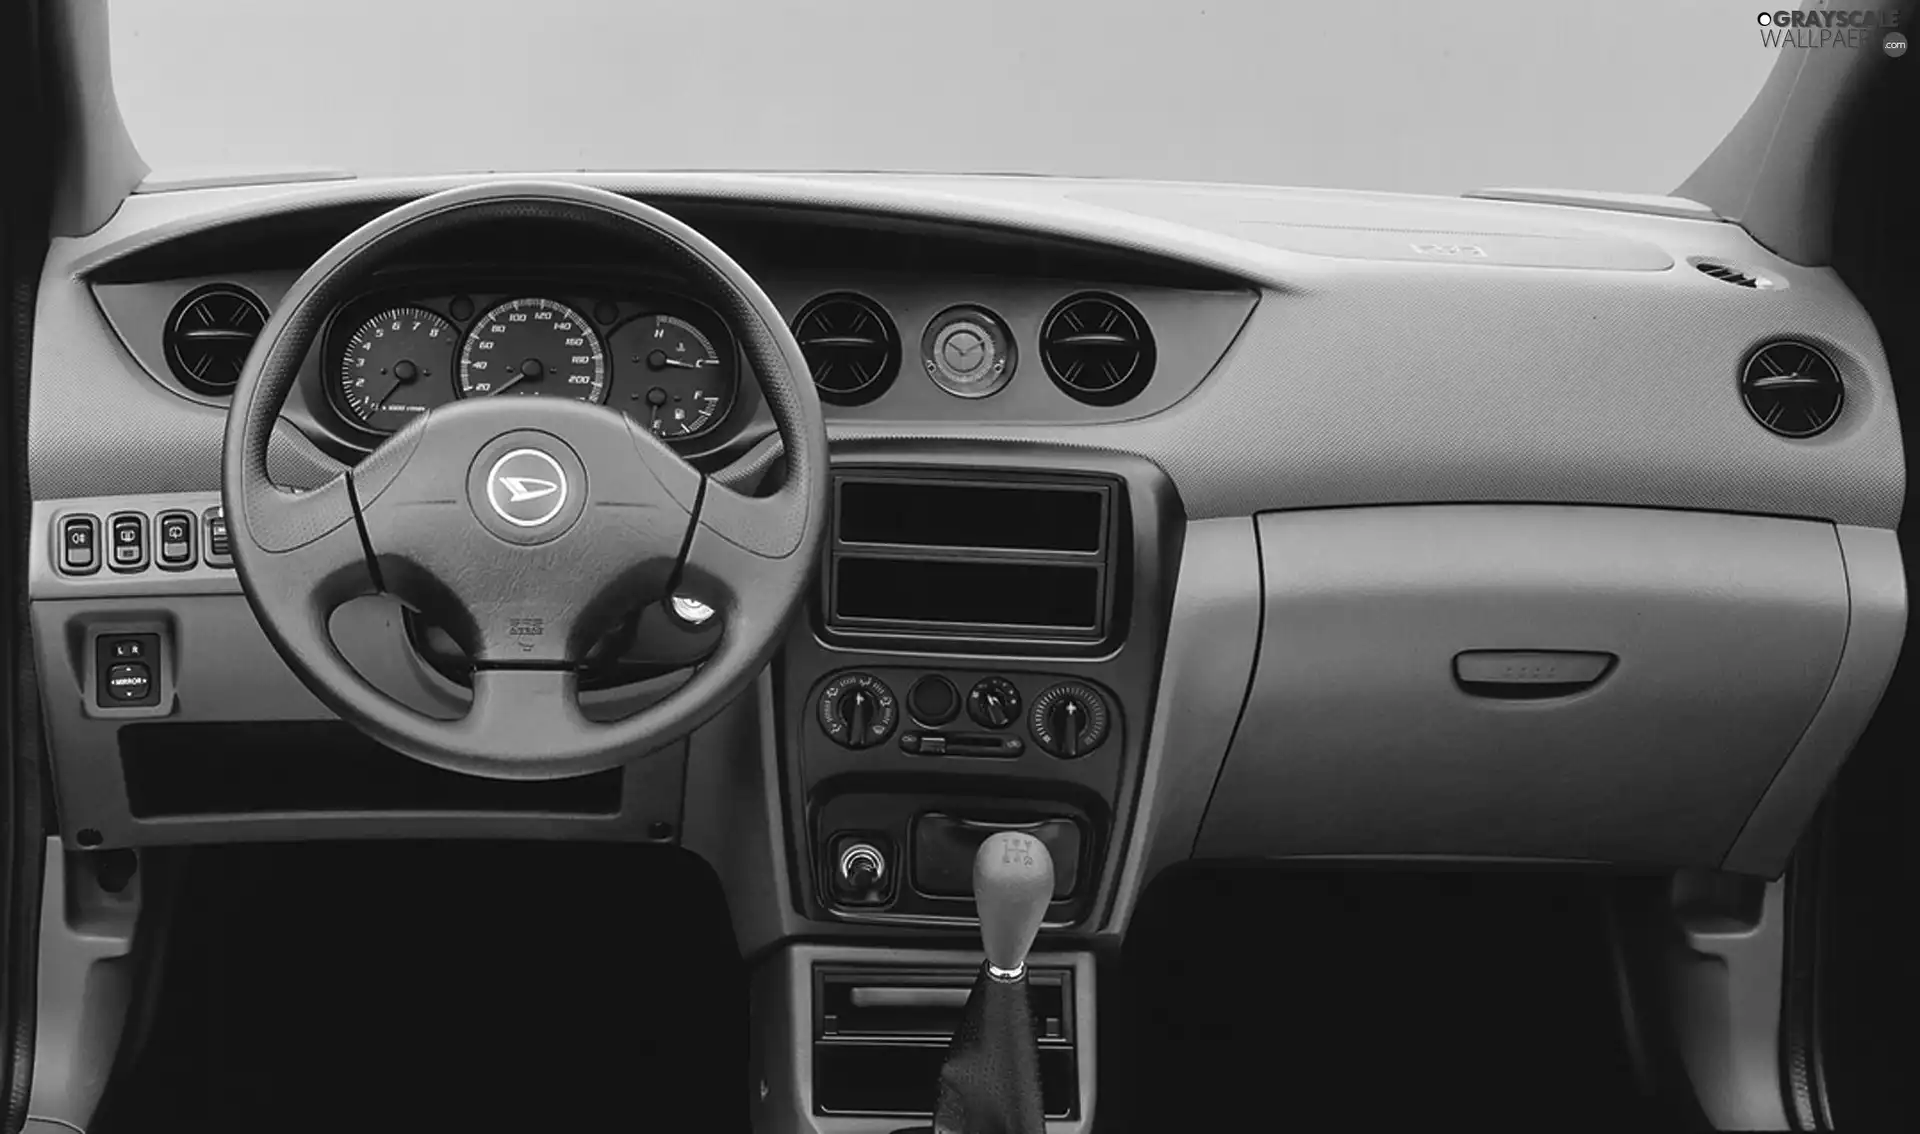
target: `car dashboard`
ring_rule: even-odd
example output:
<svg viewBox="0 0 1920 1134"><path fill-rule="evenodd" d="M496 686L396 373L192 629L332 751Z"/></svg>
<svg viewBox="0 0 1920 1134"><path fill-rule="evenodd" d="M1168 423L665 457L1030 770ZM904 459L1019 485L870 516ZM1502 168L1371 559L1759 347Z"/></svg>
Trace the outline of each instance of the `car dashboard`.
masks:
<svg viewBox="0 0 1920 1134"><path fill-rule="evenodd" d="M458 178L137 193L101 232L56 243L40 290L31 414L34 627L63 834L79 847L327 837L493 836L657 841L702 853L726 883L744 948L803 934L925 934L971 923L958 863L983 829L1042 830L1066 867L1047 924L1063 935L1117 935L1146 879L1187 859L1457 859L1715 868L1772 875L1879 697L1900 645L1906 605L1894 528L1905 496L1900 434L1885 360L1868 319L1832 272L1791 265L1687 204L1575 199L1557 204L1045 179L666 174L590 180L662 207L715 240L767 290L807 356L833 445L832 520L815 592L755 692L683 741L608 774L534 785L430 774L335 722L273 653L220 549L220 457L228 394L258 330L308 263L360 223ZM559 233L505 226L483 245L425 246L331 313L280 418L269 466L290 487L319 485L420 413L468 397L569 397L619 409L715 477L746 485L779 473L773 422L735 337L694 282ZM405 610L376 598L341 608L331 629L354 667L418 713L457 718L467 700L459 668ZM590 712L617 717L664 695L710 634L654 611L614 650L626 666L583 697Z"/></svg>

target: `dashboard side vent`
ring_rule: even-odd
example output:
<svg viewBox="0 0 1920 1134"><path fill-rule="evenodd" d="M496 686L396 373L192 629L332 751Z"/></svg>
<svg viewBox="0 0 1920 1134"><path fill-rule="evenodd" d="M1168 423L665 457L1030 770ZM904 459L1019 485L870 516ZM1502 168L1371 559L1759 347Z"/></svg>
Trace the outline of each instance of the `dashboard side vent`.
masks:
<svg viewBox="0 0 1920 1134"><path fill-rule="evenodd" d="M1129 304L1115 296L1102 293L1080 293L1060 302L1043 322L1040 337L1041 357L1048 375L1063 392L1083 403L1104 406L1120 405L1138 395L1151 379L1155 361L1155 345L1143 316Z"/></svg>
<svg viewBox="0 0 1920 1134"><path fill-rule="evenodd" d="M169 317L164 338L167 361L174 377L190 390L207 395L231 394L256 338L267 320L266 308L255 295L233 284L213 284L195 290L180 300Z"/></svg>
<svg viewBox="0 0 1920 1134"><path fill-rule="evenodd" d="M843 292L820 296L808 303L794 321L794 334L807 360L816 387L823 400L842 407L867 404L882 395L895 379L901 359L900 339L894 322L877 303L857 293Z"/></svg>
<svg viewBox="0 0 1920 1134"><path fill-rule="evenodd" d="M1741 392L1747 408L1757 421L1775 434L1791 438L1810 438L1829 428L1839 416L1844 403L1844 385L1837 367L1823 351L1801 341L1783 340L1764 344L1749 357L1741 372Z"/></svg>
<svg viewBox="0 0 1920 1134"><path fill-rule="evenodd" d="M1693 257L1688 260L1698 271L1713 278L1750 289L1771 290L1781 286L1779 282L1769 277L1747 270L1717 259L1706 257Z"/></svg>

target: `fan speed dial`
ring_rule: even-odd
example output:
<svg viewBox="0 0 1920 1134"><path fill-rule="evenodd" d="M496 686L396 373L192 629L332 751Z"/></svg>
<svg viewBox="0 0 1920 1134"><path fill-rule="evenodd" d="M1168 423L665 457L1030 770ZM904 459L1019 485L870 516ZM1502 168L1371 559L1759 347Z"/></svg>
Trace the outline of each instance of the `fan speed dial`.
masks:
<svg viewBox="0 0 1920 1134"><path fill-rule="evenodd" d="M1034 699L1028 713L1028 727L1038 745L1049 754L1062 759L1076 759L1097 749L1107 738L1110 727L1110 710L1102 695L1086 683L1070 682L1052 686Z"/></svg>

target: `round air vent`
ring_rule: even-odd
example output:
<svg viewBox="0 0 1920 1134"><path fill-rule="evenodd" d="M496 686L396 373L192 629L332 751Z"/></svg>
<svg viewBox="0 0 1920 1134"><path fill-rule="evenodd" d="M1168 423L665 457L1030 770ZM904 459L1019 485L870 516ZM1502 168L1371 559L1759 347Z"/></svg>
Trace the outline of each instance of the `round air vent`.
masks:
<svg viewBox="0 0 1920 1134"><path fill-rule="evenodd" d="M869 403L885 392L897 374L902 349L895 324L876 302L854 293L835 293L813 299L794 320L794 334L809 364L816 387L823 400L836 405L851 406Z"/></svg>
<svg viewBox="0 0 1920 1134"><path fill-rule="evenodd" d="M194 290L178 303L169 318L165 334L165 349L171 372L185 387L205 395L229 395L237 382L254 341L267 319L266 307L248 291L233 285L215 284Z"/></svg>
<svg viewBox="0 0 1920 1134"><path fill-rule="evenodd" d="M1042 325L1040 340L1042 362L1049 376L1067 395L1087 404L1109 406L1125 403L1143 390L1152 376L1155 360L1154 343L1144 318L1129 304L1115 296L1099 293L1085 293L1069 297L1054 308Z"/></svg>
<svg viewBox="0 0 1920 1134"><path fill-rule="evenodd" d="M1826 354L1811 345L1796 341L1779 341L1763 345L1750 356L1742 370L1741 390L1746 406L1757 421L1777 435L1792 438L1807 438L1823 432L1838 418L1844 403L1844 386L1837 367Z"/></svg>

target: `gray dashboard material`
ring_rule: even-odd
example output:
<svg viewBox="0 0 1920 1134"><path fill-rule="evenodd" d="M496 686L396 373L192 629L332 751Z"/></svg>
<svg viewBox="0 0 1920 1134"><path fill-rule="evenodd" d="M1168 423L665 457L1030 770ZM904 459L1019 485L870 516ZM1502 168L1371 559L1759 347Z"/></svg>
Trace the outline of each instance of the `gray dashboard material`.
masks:
<svg viewBox="0 0 1920 1134"><path fill-rule="evenodd" d="M1107 933L1122 930L1135 887L1190 853L1438 853L1657 861L1769 872L1877 701L1899 643L1905 599L1892 534L1904 500L1904 462L1887 364L1869 319L1833 273L1783 262L1729 223L1544 204L1261 189L990 178L664 174L584 178L634 195L832 211L846 217L930 218L1095 243L1214 270L1243 281L1259 300L1213 373L1157 414L1078 426L841 416L830 436L1031 440L1146 456L1170 474L1208 562L1189 557L1176 600L1171 658L1194 654L1218 630L1218 657L1168 678L1161 698L1196 695L1207 713L1156 712L1146 792ZM66 834L89 822L120 843L364 833L628 835L645 804L618 820L427 816L328 816L135 823L125 812L112 723L83 711L71 640L101 620L166 618L191 627L179 700L185 719L311 719L325 714L273 654L226 576L58 578L45 556L54 511L92 497L215 500L224 411L169 391L122 345L86 276L138 249L245 217L282 217L350 202L396 204L473 177L199 189L135 196L95 235L56 241L40 288L29 455L36 510L31 592ZM794 913L778 837L731 852L740 825L781 815L774 724L760 719L756 752L745 711L694 736L687 836L716 863L737 901L742 943L756 948L800 930L829 932ZM1847 414L1834 430L1805 442L1777 439L1750 419L1735 390L1741 361L1762 341L1801 336L1834 356L1848 385ZM1622 657L1617 672L1567 704L1460 705L1447 637L1460 649L1606 649ZM1413 260L1363 254L1384 232L1425 244L1582 241L1671 259L1668 270L1513 266L1412 251ZM270 452L277 480L316 485L339 466L286 424ZM1696 254L1753 267L1786 285L1770 292L1733 287L1684 266ZM1248 231L1314 231L1334 256L1285 249ZM1435 665L1413 672L1401 649L1419 631ZM370 616L364 648L394 642L392 619ZM1600 729L1575 734L1552 723L1564 709ZM1254 695L1236 732L1232 723L1257 654ZM860 288L823 265L803 283ZM1342 695L1322 645L1351 666ZM1451 794L1415 791L1447 767ZM1752 710L1735 716L1712 706L1717 692ZM237 690L195 693L196 673ZM1225 759L1203 826L1199 805ZM1291 717L1303 698L1331 711ZM1427 740L1419 756L1394 726ZM1672 631L1693 627L1691 657Z"/></svg>
<svg viewBox="0 0 1920 1134"><path fill-rule="evenodd" d="M1905 572L1895 532L1842 526L1836 530L1847 573L1850 613L1847 639L1830 691L1728 853L1723 870L1774 878L1784 870L1797 842L1885 692L1901 651L1908 613Z"/></svg>
<svg viewBox="0 0 1920 1134"><path fill-rule="evenodd" d="M1203 858L1321 855L1494 857L1718 867L1769 783L1827 696L1849 635L1848 567L1831 525L1754 517L1551 506L1442 506L1263 515L1258 526L1267 595L1259 658L1247 708L1195 848ZM1456 682L1452 662L1464 650L1594 650L1618 657L1614 671L1586 690L1540 699L1477 696ZM1851 744L1871 709L1855 701L1842 708ZM1885 604L1853 616L1893 614Z"/></svg>
<svg viewBox="0 0 1920 1134"><path fill-rule="evenodd" d="M1144 769L1131 834L1120 862L1121 876L1102 929L1117 934L1124 933L1143 885L1166 868L1188 859L1233 736L1240 724L1259 643L1264 595L1254 520L1248 518L1222 518L1188 524L1147 751L1152 755Z"/></svg>
<svg viewBox="0 0 1920 1134"><path fill-rule="evenodd" d="M666 174L587 178L623 192L949 220L1096 242L1228 272L1264 292L1234 347L1194 393L1152 418L1075 428L989 424L961 417L934 423L834 422L832 436L984 436L1052 441L1143 454L1168 470L1194 519L1302 507L1488 500L1620 504L1784 515L1887 528L1896 524L1905 492L1898 427L1884 356L1870 321L1832 272L1787 264L1729 224L1532 204L1321 192L1023 179ZM212 486L217 469L218 415L161 390L124 351L86 295L85 273L159 241L237 220L352 202L397 202L473 178L427 178L137 195L96 235L55 242L41 290L32 409L32 472L36 497ZM1286 251L1247 237L1241 227L1276 223L1353 230L1430 230L1513 237L1582 235L1657 248L1677 264L1668 271L1576 270L1339 258ZM1833 431L1809 441L1783 441L1753 423L1733 389L1742 360L1756 345L1779 336L1801 336L1833 353L1849 386L1847 415ZM1694 254L1748 264L1788 284L1771 292L1737 288L1677 265ZM308 454L285 458L292 483L322 475Z"/></svg>

